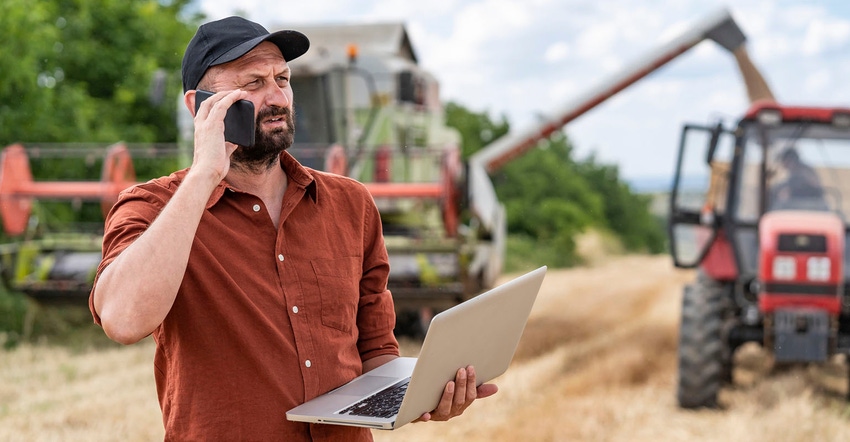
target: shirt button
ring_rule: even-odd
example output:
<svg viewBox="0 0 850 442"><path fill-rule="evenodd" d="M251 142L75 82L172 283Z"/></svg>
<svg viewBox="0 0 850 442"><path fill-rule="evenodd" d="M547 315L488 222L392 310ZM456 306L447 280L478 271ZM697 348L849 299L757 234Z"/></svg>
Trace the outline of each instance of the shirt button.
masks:
<svg viewBox="0 0 850 442"><path fill-rule="evenodd" d="M258 212L260 211L260 207L261 208L259 204L255 204L254 206L253 204L253 211Z"/></svg>
<svg viewBox="0 0 850 442"><path fill-rule="evenodd" d="M279 261L284 261L284 256L283 254L279 254L278 257Z"/></svg>
<svg viewBox="0 0 850 442"><path fill-rule="evenodd" d="M292 309L293 313L296 313L297 314L299 310L297 306L293 306Z"/></svg>
<svg viewBox="0 0 850 442"><path fill-rule="evenodd" d="M308 368L310 368L312 364L310 360L306 360L305 362L305 366Z"/></svg>

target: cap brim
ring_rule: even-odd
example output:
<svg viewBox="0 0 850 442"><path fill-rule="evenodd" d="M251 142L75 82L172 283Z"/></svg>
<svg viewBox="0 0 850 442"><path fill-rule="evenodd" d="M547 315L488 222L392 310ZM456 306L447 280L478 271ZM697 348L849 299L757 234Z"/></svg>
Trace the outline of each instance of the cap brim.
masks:
<svg viewBox="0 0 850 442"><path fill-rule="evenodd" d="M209 65L212 66L223 64L235 60L250 51L262 42L267 41L275 44L280 50L285 60L289 62L302 55L309 49L310 43L308 38L303 34L297 31L291 30L283 30L264 36L260 36L245 42L235 47L223 54Z"/></svg>

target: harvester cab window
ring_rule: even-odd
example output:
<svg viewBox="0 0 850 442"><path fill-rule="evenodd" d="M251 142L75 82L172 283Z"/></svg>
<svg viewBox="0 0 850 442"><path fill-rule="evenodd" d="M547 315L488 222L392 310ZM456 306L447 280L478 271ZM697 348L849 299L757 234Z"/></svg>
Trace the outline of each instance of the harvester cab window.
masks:
<svg viewBox="0 0 850 442"><path fill-rule="evenodd" d="M295 95L297 110L295 115L297 119L296 124L297 130L295 131L296 143L320 143L325 144L333 142L336 137L334 127L328 123L330 115L329 79L327 75L317 75L315 76L294 76L292 80L292 86Z"/></svg>

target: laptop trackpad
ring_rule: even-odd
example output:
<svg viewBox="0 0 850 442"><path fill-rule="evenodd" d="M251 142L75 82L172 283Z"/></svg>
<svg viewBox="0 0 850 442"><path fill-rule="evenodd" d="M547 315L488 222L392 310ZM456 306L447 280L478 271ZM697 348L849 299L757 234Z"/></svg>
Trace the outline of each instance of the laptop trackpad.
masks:
<svg viewBox="0 0 850 442"><path fill-rule="evenodd" d="M381 376L363 376L341 387L333 393L338 394L362 396L387 386L391 385L398 380L397 378Z"/></svg>

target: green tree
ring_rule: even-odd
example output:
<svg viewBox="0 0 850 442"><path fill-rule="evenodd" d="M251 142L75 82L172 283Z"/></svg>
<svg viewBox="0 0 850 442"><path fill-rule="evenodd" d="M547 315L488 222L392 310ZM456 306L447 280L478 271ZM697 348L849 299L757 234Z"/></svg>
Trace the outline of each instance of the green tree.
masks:
<svg viewBox="0 0 850 442"><path fill-rule="evenodd" d="M497 194L506 207L509 233L525 235L538 243L539 248L554 250L550 255L556 260L551 265L571 265L578 262L575 239L582 232L593 226L606 226L605 203L578 171L577 165L572 159L572 148L567 139L561 132L542 142L535 148L507 164L492 177Z"/></svg>
<svg viewBox="0 0 850 442"><path fill-rule="evenodd" d="M114 142L122 140L136 142L175 142L177 135L175 115L177 96L181 93L179 68L185 43L191 38L197 16L182 21L181 13L191 0L158 1L154 0L5 0L0 6L0 71L4 74L0 87L0 146L16 142Z"/></svg>
<svg viewBox="0 0 850 442"><path fill-rule="evenodd" d="M579 173L586 179L590 186L597 194L601 195L604 202L604 216L610 229L616 233L627 250L654 253L660 253L666 251L666 237L664 231L664 221L653 216L650 211L651 198L646 195L637 195L633 193L627 184L620 179L617 166L600 164L596 162L595 157L591 156L577 165Z"/></svg>
<svg viewBox="0 0 850 442"><path fill-rule="evenodd" d="M132 143L147 142L177 143L177 99L182 93L180 66L185 45L191 37L200 18L183 13L191 0L160 1L156 0L4 0L0 5L0 73L0 148L16 142L28 144L59 143L65 148L77 143L99 143L99 147L121 141ZM77 153L67 158L31 158L32 172L36 180L76 180L99 179L104 154L84 155ZM101 220L98 204L75 205L38 201L42 221L50 219L61 225L71 220ZM149 177L145 165L136 163L136 170L140 177Z"/></svg>
<svg viewBox="0 0 850 442"><path fill-rule="evenodd" d="M509 130L509 124L503 115L499 122L494 122L487 113L473 113L457 103L449 102L445 107L446 120L448 125L455 128L461 133L462 143L461 149L463 158L467 158L487 144L506 134Z"/></svg>

